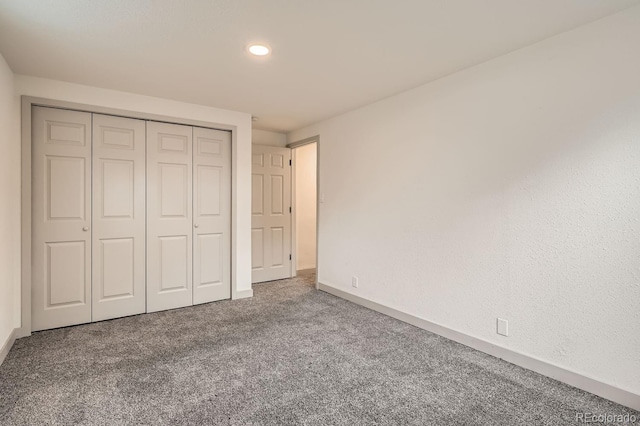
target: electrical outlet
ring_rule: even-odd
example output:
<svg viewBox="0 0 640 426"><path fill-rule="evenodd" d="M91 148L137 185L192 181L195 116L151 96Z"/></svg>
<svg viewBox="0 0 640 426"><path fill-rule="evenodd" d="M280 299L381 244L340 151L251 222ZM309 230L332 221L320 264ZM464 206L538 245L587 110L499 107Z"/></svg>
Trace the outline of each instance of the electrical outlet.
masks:
<svg viewBox="0 0 640 426"><path fill-rule="evenodd" d="M354 276L352 278L352 287L357 288L358 288L358 277Z"/></svg>
<svg viewBox="0 0 640 426"><path fill-rule="evenodd" d="M497 333L504 336L508 336L508 320L497 318Z"/></svg>

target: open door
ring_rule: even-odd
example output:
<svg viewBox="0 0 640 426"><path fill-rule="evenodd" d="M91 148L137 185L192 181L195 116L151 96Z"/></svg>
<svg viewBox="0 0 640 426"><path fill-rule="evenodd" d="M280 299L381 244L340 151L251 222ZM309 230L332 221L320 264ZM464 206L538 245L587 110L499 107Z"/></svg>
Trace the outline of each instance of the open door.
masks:
<svg viewBox="0 0 640 426"><path fill-rule="evenodd" d="M268 281L291 277L291 150L287 148L254 145L252 156L252 283Z"/></svg>

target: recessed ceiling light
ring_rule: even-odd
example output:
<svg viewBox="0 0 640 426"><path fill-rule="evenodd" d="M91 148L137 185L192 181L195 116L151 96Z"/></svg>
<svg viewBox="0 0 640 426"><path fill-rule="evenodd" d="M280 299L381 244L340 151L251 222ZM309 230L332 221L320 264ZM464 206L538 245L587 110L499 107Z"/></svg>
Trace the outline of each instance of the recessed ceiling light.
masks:
<svg viewBox="0 0 640 426"><path fill-rule="evenodd" d="M248 47L249 52L254 55L257 56L265 56L269 54L270 53L270 49L268 46L259 44L253 44Z"/></svg>

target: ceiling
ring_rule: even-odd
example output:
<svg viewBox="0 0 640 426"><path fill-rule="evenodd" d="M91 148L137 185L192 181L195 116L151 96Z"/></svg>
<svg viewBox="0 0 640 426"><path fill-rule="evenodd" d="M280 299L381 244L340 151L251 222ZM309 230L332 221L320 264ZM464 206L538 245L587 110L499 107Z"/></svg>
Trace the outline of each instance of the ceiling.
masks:
<svg viewBox="0 0 640 426"><path fill-rule="evenodd" d="M24 74L247 112L259 117L253 128L287 132L389 96L638 4L636 0L258 0L0 0L0 51L16 74ZM273 48L272 54L266 58L251 57L245 50L250 42L265 42Z"/></svg>

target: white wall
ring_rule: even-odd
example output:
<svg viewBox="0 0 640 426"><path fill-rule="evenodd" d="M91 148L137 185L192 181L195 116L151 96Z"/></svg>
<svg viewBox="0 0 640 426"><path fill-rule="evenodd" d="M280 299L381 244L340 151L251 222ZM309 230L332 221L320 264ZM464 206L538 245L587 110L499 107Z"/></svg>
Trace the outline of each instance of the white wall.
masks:
<svg viewBox="0 0 640 426"><path fill-rule="evenodd" d="M311 269L316 267L316 195L317 191L316 186L316 144L313 143L294 149L295 157L295 191L296 245L296 266L297 270Z"/></svg>
<svg viewBox="0 0 640 426"><path fill-rule="evenodd" d="M18 326L19 316L19 294L18 289L20 278L20 146L18 134L18 115L16 110L17 106L14 95L14 75L2 56L0 54L0 349L4 346L13 330Z"/></svg>
<svg viewBox="0 0 640 426"><path fill-rule="evenodd" d="M250 114L226 110L122 92L20 75L15 75L15 88L18 96L25 95L131 111L225 124L237 126L236 143L232 167L235 190L232 199L232 234L236 244L234 253L236 262L232 266L232 281L235 277L236 287L233 293L240 292L246 297L251 294L251 242L250 238L251 220L251 118Z"/></svg>
<svg viewBox="0 0 640 426"><path fill-rule="evenodd" d="M254 129L252 131L252 144L264 145L273 146L285 147L287 143L287 135L283 133Z"/></svg>
<svg viewBox="0 0 640 426"><path fill-rule="evenodd" d="M328 285L584 375L640 395L640 145L640 6L379 102L289 134L290 141L321 135L320 188L326 198L320 209L319 281ZM509 319L510 337L496 335L496 317ZM352 274L361 278L358 290L349 286Z"/></svg>

